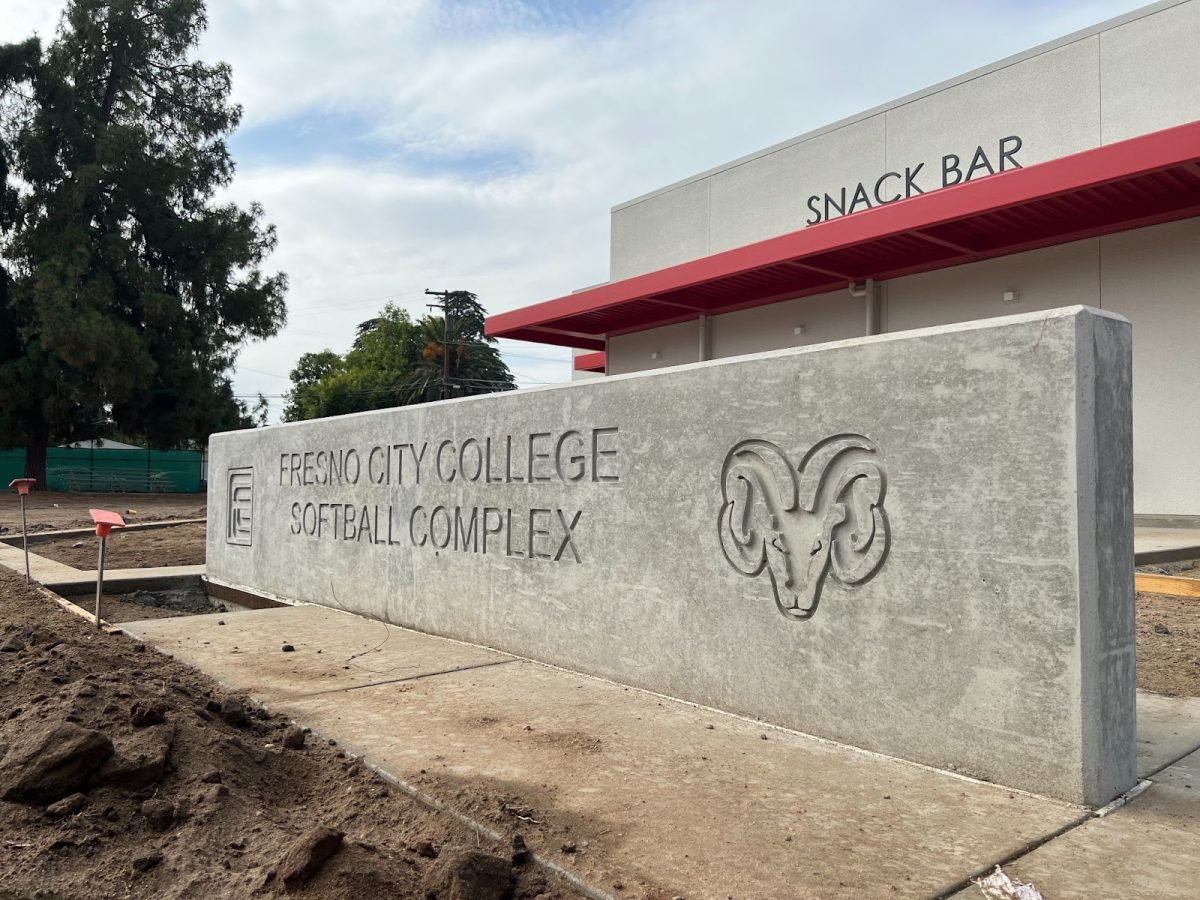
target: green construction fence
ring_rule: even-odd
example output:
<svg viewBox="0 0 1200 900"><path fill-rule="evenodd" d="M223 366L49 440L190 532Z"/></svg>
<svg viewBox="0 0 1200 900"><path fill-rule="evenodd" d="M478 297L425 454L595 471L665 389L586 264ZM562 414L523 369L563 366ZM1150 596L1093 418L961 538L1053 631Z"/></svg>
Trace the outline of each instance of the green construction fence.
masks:
<svg viewBox="0 0 1200 900"><path fill-rule="evenodd" d="M199 492L204 474L203 453L187 450L159 451L135 449L87 448L49 448L47 452L47 490L67 491L170 492ZM23 449L0 450L0 487L23 475L25 454Z"/></svg>

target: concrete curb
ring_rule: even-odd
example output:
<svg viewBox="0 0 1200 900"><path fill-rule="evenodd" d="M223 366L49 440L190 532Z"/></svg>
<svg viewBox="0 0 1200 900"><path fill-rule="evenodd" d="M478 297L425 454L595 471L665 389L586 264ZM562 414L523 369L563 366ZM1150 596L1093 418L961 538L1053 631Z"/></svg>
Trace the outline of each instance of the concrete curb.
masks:
<svg viewBox="0 0 1200 900"><path fill-rule="evenodd" d="M202 581L204 574L204 566L177 566L171 567L115 570L105 573L104 583L106 592L126 592L136 590L161 590ZM80 572L81 577L41 582L48 588L64 596L76 596L95 590L95 572Z"/></svg>
<svg viewBox="0 0 1200 900"><path fill-rule="evenodd" d="M31 545L61 538L94 536L95 528L79 528L49 531L31 532L28 537L29 543ZM191 518L193 519L168 520L127 525L122 531L126 533L134 531L144 531L189 524L205 523L207 518ZM10 534L0 536L0 542L15 547L20 547L23 539L19 533L14 535Z"/></svg>

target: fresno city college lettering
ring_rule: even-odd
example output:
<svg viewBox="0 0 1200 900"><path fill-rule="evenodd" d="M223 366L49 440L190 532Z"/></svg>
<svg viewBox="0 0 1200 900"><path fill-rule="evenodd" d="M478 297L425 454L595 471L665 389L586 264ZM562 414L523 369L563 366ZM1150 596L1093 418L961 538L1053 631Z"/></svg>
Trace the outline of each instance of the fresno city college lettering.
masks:
<svg viewBox="0 0 1200 900"><path fill-rule="evenodd" d="M811 225L880 205L885 205L927 192L917 185L917 178L925 168L925 161L913 166L906 166L903 171L889 171L882 174L873 182L860 182L853 187L842 187L838 193L813 194L807 198L806 206L811 214L805 224ZM950 187L979 177L1022 167L1015 157L1024 144L1017 134L1000 138L993 156L980 144L973 153L961 155L953 153L942 155L940 163L940 187Z"/></svg>
<svg viewBox="0 0 1200 900"><path fill-rule="evenodd" d="M292 501L287 532L292 537L385 546L406 546L425 552L457 552L550 562L583 562L576 534L585 516L583 510L531 504L527 506L472 505L428 498L429 489L438 486L525 486L524 496L530 496L529 489L545 483L606 485L620 483L619 428L609 426L549 432L377 444L366 447L335 447L279 453L276 485L286 489L313 489L364 486L382 488L388 495L383 502L369 503L336 498ZM419 502L402 503L404 491L427 488Z"/></svg>

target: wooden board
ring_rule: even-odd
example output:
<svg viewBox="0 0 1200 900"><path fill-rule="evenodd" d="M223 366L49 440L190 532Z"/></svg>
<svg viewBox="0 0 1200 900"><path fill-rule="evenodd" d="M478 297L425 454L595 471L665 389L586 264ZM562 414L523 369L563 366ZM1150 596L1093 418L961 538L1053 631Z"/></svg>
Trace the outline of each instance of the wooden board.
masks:
<svg viewBox="0 0 1200 900"><path fill-rule="evenodd" d="M1145 592L1200 599L1200 578L1192 578L1140 573L1135 573L1135 590L1139 592Z"/></svg>

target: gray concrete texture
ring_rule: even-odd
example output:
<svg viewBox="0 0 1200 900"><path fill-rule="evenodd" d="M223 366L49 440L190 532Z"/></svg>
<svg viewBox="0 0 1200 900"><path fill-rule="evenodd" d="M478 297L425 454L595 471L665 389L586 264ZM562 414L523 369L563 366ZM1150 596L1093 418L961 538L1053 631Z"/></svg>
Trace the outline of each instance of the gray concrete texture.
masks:
<svg viewBox="0 0 1200 900"><path fill-rule="evenodd" d="M1101 804L1133 784L1135 763L1129 326L1117 316L1076 308L699 364L671 370L220 435L211 440L208 573L215 581L346 610L527 657L899 757L1075 802ZM340 477L329 478L331 456L340 462Z"/></svg>
<svg viewBox="0 0 1200 900"><path fill-rule="evenodd" d="M121 628L278 711L404 782L425 797L503 834L522 833L534 853L568 870L591 888L591 896L643 900L667 898L809 898L938 897L999 862L1027 852L1069 825L1085 823L1005 868L1045 886L1045 897L1189 897L1200 870L1196 824L1200 781L1185 777L1172 815L1143 815L1189 763L1173 764L1200 746L1200 700L1138 693L1138 773L1156 785L1106 819L1092 818L1077 806L985 784L452 641L309 605L281 609L124 623ZM1051 883L1040 860L1059 843L1067 853L1055 855ZM984 895L974 885L960 896L979 900ZM527 819L505 812L501 800ZM296 652L278 652L286 641Z"/></svg>

